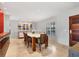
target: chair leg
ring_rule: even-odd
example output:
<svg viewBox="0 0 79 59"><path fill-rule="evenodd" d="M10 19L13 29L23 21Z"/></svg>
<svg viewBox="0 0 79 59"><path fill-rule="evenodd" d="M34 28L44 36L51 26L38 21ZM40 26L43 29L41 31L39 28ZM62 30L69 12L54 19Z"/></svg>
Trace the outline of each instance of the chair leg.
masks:
<svg viewBox="0 0 79 59"><path fill-rule="evenodd" d="M27 42L27 49L29 46L29 42Z"/></svg>
<svg viewBox="0 0 79 59"><path fill-rule="evenodd" d="M47 46L49 45L45 44L45 48L49 47Z"/></svg>
<svg viewBox="0 0 79 59"><path fill-rule="evenodd" d="M49 47L48 46L48 37L46 37L45 42L45 48Z"/></svg>
<svg viewBox="0 0 79 59"><path fill-rule="evenodd" d="M26 46L26 41L24 39L24 43Z"/></svg>
<svg viewBox="0 0 79 59"><path fill-rule="evenodd" d="M41 44L39 42L39 49L41 52Z"/></svg>

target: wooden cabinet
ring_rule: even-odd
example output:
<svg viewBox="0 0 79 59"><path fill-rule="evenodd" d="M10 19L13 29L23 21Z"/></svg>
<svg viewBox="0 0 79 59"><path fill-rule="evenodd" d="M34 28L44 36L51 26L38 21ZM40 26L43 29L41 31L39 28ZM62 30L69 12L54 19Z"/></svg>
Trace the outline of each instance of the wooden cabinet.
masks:
<svg viewBox="0 0 79 59"><path fill-rule="evenodd" d="M0 33L4 32L4 15L2 10L0 8Z"/></svg>
<svg viewBox="0 0 79 59"><path fill-rule="evenodd" d="M70 41L70 45L74 43L72 42L76 42L74 44L77 42L79 42L79 15L74 15L76 16L70 16L69 19L69 29Z"/></svg>
<svg viewBox="0 0 79 59"><path fill-rule="evenodd" d="M0 33L0 55L1 57L5 56L8 48L10 40L9 42L9 33Z"/></svg>

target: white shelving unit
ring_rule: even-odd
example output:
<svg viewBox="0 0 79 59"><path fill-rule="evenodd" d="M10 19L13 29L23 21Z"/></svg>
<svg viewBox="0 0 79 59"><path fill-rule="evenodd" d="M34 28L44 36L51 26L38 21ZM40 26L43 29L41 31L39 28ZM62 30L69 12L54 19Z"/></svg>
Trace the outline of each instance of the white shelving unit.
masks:
<svg viewBox="0 0 79 59"><path fill-rule="evenodd" d="M24 37L23 32L31 32L32 30L32 23L19 23L17 27L18 27L18 38L23 38Z"/></svg>

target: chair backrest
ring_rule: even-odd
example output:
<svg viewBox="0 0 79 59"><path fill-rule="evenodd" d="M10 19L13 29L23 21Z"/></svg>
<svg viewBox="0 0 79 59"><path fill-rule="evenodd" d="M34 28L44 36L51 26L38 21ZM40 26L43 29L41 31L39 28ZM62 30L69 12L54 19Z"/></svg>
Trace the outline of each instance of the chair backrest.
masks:
<svg viewBox="0 0 79 59"><path fill-rule="evenodd" d="M24 37L24 41L28 41L28 37L26 32L25 34L23 31Z"/></svg>
<svg viewBox="0 0 79 59"><path fill-rule="evenodd" d="M40 36L40 40L42 44L45 43L45 40L47 36L46 34L41 34Z"/></svg>

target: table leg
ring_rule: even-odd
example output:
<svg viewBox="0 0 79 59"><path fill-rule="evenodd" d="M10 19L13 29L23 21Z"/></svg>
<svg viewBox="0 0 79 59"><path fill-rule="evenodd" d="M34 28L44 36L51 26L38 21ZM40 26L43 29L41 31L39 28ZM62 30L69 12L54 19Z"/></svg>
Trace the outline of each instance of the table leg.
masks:
<svg viewBox="0 0 79 59"><path fill-rule="evenodd" d="M36 38L34 37L32 37L32 50L35 51L36 51Z"/></svg>
<svg viewBox="0 0 79 59"><path fill-rule="evenodd" d="M49 47L48 46L48 36L46 36L45 43L45 48Z"/></svg>

